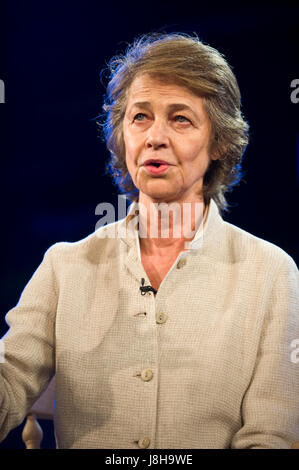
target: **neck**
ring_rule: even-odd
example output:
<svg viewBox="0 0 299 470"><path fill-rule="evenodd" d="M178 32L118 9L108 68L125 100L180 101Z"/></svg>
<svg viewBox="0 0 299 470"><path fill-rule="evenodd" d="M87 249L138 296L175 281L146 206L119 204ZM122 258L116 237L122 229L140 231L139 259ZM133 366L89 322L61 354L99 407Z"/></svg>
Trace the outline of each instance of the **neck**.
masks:
<svg viewBox="0 0 299 470"><path fill-rule="evenodd" d="M142 254L162 256L171 253L182 251L187 246L187 242L191 242L203 219L205 207L203 200L201 198L176 202L157 202L140 196L139 201L139 227L140 247Z"/></svg>

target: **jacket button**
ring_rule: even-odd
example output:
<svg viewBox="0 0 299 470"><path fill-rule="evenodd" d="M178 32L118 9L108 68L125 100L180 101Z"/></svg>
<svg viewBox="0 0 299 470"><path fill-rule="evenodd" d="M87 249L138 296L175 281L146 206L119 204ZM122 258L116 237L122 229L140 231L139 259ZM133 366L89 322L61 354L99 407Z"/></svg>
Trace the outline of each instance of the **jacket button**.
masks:
<svg viewBox="0 0 299 470"><path fill-rule="evenodd" d="M138 444L139 448L147 448L150 444L150 439L147 437L141 437L143 438L139 439Z"/></svg>
<svg viewBox="0 0 299 470"><path fill-rule="evenodd" d="M162 324L166 322L168 317L165 313L162 312L160 313L156 316L156 321L158 324Z"/></svg>
<svg viewBox="0 0 299 470"><path fill-rule="evenodd" d="M178 268L176 269L179 269L183 268L186 264L187 261L186 258L181 258L178 262L176 267Z"/></svg>
<svg viewBox="0 0 299 470"><path fill-rule="evenodd" d="M141 372L141 379L144 381L150 381L153 377L153 372L151 370L147 369Z"/></svg>

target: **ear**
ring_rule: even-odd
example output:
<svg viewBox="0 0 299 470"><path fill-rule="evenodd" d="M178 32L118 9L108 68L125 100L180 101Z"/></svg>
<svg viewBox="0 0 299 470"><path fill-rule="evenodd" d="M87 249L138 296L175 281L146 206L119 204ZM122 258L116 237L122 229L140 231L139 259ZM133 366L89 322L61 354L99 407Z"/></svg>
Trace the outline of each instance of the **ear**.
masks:
<svg viewBox="0 0 299 470"><path fill-rule="evenodd" d="M211 156L211 160L219 160L224 159L226 154L227 148L226 146L224 149L223 147L221 154L219 151L215 150L212 152Z"/></svg>
<svg viewBox="0 0 299 470"><path fill-rule="evenodd" d="M214 151L211 155L211 160L215 161L223 158L223 155L216 151Z"/></svg>
<svg viewBox="0 0 299 470"><path fill-rule="evenodd" d="M212 162L213 161L220 159L221 159L221 155L222 156L219 151L215 145L211 145L209 151L210 157Z"/></svg>

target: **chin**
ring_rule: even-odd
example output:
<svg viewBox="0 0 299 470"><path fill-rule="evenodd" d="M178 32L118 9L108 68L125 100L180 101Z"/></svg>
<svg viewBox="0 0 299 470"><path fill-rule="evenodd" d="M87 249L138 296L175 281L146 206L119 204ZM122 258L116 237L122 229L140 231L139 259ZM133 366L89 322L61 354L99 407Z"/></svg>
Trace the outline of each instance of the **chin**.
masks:
<svg viewBox="0 0 299 470"><path fill-rule="evenodd" d="M165 191L144 191L144 193L147 197L151 198L154 202L169 202L174 201L178 198L178 194Z"/></svg>
<svg viewBox="0 0 299 470"><path fill-rule="evenodd" d="M168 184L167 185L166 181L156 179L155 181L150 181L145 184L143 184L139 186L139 190L147 196L155 200L175 199L178 195L178 191L174 188L169 186L172 186Z"/></svg>

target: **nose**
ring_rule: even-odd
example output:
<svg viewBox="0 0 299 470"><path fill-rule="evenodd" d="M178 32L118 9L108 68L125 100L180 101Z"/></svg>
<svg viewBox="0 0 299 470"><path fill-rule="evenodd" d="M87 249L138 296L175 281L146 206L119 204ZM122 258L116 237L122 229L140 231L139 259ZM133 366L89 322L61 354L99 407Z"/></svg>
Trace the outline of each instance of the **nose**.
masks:
<svg viewBox="0 0 299 470"><path fill-rule="evenodd" d="M166 124L159 120L156 120L151 126L148 131L147 137L146 140L146 147L155 150L162 148L167 148L169 144L167 129L167 128Z"/></svg>

